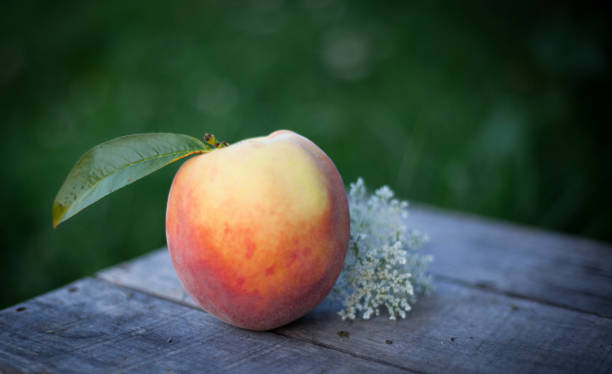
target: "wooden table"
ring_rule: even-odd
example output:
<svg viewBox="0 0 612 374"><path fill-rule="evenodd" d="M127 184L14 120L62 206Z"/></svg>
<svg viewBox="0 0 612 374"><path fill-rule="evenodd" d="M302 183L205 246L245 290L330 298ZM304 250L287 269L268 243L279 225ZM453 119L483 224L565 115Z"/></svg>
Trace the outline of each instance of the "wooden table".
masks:
<svg viewBox="0 0 612 374"><path fill-rule="evenodd" d="M244 372L248 373L357 372L553 372L612 373L612 247L593 241L422 207L412 212L410 225L426 231L433 238L425 249L434 255L435 293L421 300L406 320L392 321L382 316L368 321L343 322L336 314L333 304L327 301L302 319L271 332L251 332L228 326L196 307L183 291L175 275L166 249L158 250L136 260L116 266L0 312L0 372L163 372Z"/></svg>

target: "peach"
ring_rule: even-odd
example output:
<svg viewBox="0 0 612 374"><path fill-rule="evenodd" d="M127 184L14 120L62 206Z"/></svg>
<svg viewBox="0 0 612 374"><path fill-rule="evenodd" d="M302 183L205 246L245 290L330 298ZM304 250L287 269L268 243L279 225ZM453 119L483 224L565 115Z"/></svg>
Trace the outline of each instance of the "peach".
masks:
<svg viewBox="0 0 612 374"><path fill-rule="evenodd" d="M330 158L311 141L291 131L279 130L266 137L252 138L190 159L181 166L172 183L167 204L166 225L167 243L175 270L186 292L205 310L226 323L251 330L268 330L284 325L306 314L320 303L332 288L343 266L350 234L348 205L342 179Z"/></svg>

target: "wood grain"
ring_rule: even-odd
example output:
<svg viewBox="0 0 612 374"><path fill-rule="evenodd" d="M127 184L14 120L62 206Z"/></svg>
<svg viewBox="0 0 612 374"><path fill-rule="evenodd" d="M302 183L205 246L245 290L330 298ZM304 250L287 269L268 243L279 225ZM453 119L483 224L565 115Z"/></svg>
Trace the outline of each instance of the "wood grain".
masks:
<svg viewBox="0 0 612 374"><path fill-rule="evenodd" d="M424 298L406 320L394 322L382 317L366 321L344 322L334 313L337 309L329 299L307 316L285 327L275 330L278 334L386 363L422 372L534 371L543 372L575 371L608 372L612 369L612 320L589 314L471 287L442 279L437 282L437 291L429 297ZM196 306L182 290L173 270L167 250L160 250L134 262L99 273L99 277L114 283L146 292L190 306ZM348 331L348 338L339 336L338 331Z"/></svg>
<svg viewBox="0 0 612 374"><path fill-rule="evenodd" d="M112 285L105 281L88 278L0 312L0 372L22 371L33 372L87 373L128 372L161 373L226 372L251 373L318 373L327 371L347 373L364 372L406 372L401 366L386 365L328 348L268 332L254 332L238 329L219 322L211 316L199 310Z"/></svg>
<svg viewBox="0 0 612 374"><path fill-rule="evenodd" d="M272 332L256 333L231 327L200 310L184 292L174 272L167 250L163 249L98 273L95 279L88 278L0 312L0 372L161 372L392 372L405 371L421 373L444 372L573 372L612 373L612 248L600 243L418 206L409 219L410 226L428 232L433 239L425 249L437 258L431 269L435 275L437 291L419 302L406 320L390 321L383 316L367 321L344 322L335 314L339 307L328 299L305 317Z"/></svg>
<svg viewBox="0 0 612 374"><path fill-rule="evenodd" d="M486 289L494 290L513 296L519 296L542 302L612 318L612 247L595 241L499 222L467 215L417 206L409 217L409 226L421 229L433 238L426 248L435 258L431 272L438 277Z"/></svg>
<svg viewBox="0 0 612 374"><path fill-rule="evenodd" d="M436 257L430 272L440 279L537 301L578 311L586 312L612 319L612 247L593 241L484 219L463 214L447 212L420 206L413 209L408 224L427 233L433 238L424 249ZM178 283L160 281L157 286L164 287L172 285L173 290L164 289L163 294L181 295L184 301L189 302ZM100 273L110 280L116 274L112 271ZM129 282L129 277L139 274L122 274L122 281ZM132 272L147 271L136 267ZM161 277L174 277L171 273ZM150 287L150 292L156 292L154 287ZM156 261L168 261L159 257Z"/></svg>
<svg viewBox="0 0 612 374"><path fill-rule="evenodd" d="M608 373L612 371L612 320L582 313L445 282L440 282L436 293L420 301L407 319L395 322L381 317L366 321L341 322L335 314L335 310L324 305L300 320L276 331L282 334L296 339L311 341L341 350L395 364L401 363L413 370L430 373L449 372L531 372L548 373L571 372ZM350 339L338 339L335 333L339 330L348 331ZM391 346L385 344L386 340L392 340Z"/></svg>

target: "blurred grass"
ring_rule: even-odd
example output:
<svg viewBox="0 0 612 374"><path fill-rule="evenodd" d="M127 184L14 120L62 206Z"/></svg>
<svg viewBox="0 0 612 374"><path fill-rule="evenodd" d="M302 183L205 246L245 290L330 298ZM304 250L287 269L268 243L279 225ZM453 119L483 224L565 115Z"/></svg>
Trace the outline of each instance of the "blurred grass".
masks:
<svg viewBox="0 0 612 374"><path fill-rule="evenodd" d="M116 193L52 231L50 211L53 198L72 165L91 146L117 136L144 131L171 131L200 136L209 131L230 142L284 128L292 129L312 139L332 157L347 183L362 175L371 187L388 184L403 198L595 238L612 242L610 183L611 150L603 128L609 124L610 46L609 16L594 4L574 3L491 5L482 1L452 5L447 2L404 3L333 0L286 2L275 0L240 2L109 2L8 2L0 15L0 109L3 133L2 160L2 232L5 243L0 255L0 307L7 306L103 268L164 245L165 198L177 164Z"/></svg>

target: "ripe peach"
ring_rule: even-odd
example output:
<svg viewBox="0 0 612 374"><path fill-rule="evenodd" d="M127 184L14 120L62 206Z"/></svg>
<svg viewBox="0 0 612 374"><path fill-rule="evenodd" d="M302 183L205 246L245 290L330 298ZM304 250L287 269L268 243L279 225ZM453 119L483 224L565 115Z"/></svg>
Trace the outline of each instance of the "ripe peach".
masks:
<svg viewBox="0 0 612 374"><path fill-rule="evenodd" d="M166 218L167 243L175 270L186 292L204 309L221 320L239 327L255 330L268 330L288 323L302 316L318 305L331 290L342 268L349 240L349 211L343 182L333 163L322 150L309 140L291 131L279 130L266 137L253 138L190 159L183 164L175 176L169 194Z"/></svg>

